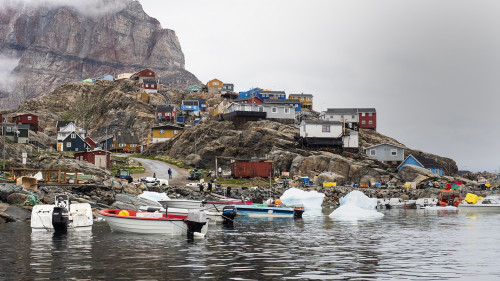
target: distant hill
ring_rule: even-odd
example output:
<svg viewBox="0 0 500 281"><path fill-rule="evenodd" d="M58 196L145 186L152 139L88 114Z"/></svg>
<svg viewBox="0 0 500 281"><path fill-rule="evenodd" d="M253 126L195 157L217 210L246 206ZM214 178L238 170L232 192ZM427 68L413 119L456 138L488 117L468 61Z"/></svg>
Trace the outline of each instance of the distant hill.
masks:
<svg viewBox="0 0 500 281"><path fill-rule="evenodd" d="M1 77L9 83L0 83L4 89L0 89L0 108L14 108L22 101L51 93L56 86L68 82L74 82L107 74L116 75L120 73L133 72L146 68L153 68L165 84L186 89L189 85L201 83L194 75L184 69L185 62L178 38L173 30L163 29L157 20L147 15L138 1L126 0L108 0L89 3L88 9L70 7L59 4L42 5L35 1L3 1L0 10L0 60L18 61L17 65L8 77ZM93 7L91 3L99 3L103 7Z"/></svg>

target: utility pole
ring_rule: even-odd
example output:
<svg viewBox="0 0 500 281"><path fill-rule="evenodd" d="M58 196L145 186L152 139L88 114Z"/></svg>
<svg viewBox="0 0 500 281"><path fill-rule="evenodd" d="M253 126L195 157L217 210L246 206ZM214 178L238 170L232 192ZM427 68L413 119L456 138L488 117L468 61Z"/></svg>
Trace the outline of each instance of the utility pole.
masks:
<svg viewBox="0 0 500 281"><path fill-rule="evenodd" d="M3 147L3 169L5 169L5 159L6 155L5 142L5 129L4 122L2 122L2 131L4 144Z"/></svg>

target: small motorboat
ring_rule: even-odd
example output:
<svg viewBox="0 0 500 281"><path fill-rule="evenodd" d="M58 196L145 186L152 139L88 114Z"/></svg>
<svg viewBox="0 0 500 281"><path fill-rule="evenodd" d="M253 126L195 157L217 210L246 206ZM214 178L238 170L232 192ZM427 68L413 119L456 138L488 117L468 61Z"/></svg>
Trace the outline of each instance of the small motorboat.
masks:
<svg viewBox="0 0 500 281"><path fill-rule="evenodd" d="M400 209L404 208L409 209L415 209L416 207L416 200L404 200L400 198L390 198L385 204L386 209Z"/></svg>
<svg viewBox="0 0 500 281"><path fill-rule="evenodd" d="M473 204L470 204L464 201L460 204L458 206L459 211L477 211L496 212L500 212L500 197L498 196L487 196Z"/></svg>
<svg viewBox="0 0 500 281"><path fill-rule="evenodd" d="M235 208L238 215L253 217L268 217L266 218L275 217L285 217L302 218L302 213L303 215L305 209L302 205L290 206L282 205L280 200L276 200L275 204L262 204L240 205L234 205Z"/></svg>
<svg viewBox="0 0 500 281"><path fill-rule="evenodd" d="M436 198L418 198L415 203L417 209L422 209L429 206L429 207L433 207L437 205L438 203L438 199Z"/></svg>
<svg viewBox="0 0 500 281"><path fill-rule="evenodd" d="M46 204L33 206L31 217L31 225L32 231L43 231L66 232L68 229L73 230L91 230L93 223L92 207L87 203L70 203L69 196L64 194L55 195L55 203L52 205Z"/></svg>
<svg viewBox="0 0 500 281"><path fill-rule="evenodd" d="M117 232L140 234L158 234L176 236L181 236L186 235L189 237L197 237L204 236L207 232L207 220L205 212L197 210L192 210L186 215L168 214L156 211L154 212L129 210L102 210L98 212L105 218L112 231Z"/></svg>

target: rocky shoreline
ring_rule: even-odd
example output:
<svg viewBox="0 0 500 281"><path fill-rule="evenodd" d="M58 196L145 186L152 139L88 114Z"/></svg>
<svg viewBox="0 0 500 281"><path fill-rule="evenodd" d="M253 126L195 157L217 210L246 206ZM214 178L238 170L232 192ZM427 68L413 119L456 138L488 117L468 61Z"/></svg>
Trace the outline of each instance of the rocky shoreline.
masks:
<svg viewBox="0 0 500 281"><path fill-rule="evenodd" d="M215 187L212 192L203 192L186 186L178 187L148 187L142 183L131 183L113 178L109 178L99 183L75 185L40 186L37 191L10 183L0 183L0 223L17 222L22 221L26 222L30 220L32 206L38 204L53 204L55 194L69 194L71 202L88 203L92 206L94 217L98 217L98 209L124 209L137 210L140 206L149 205L159 205L156 202L136 197L146 191L164 192L172 199L217 200L225 196L226 187ZM415 199L426 197L437 197L441 189L433 188L422 189L380 188L330 187L322 187L314 186L300 189L307 191L315 190L326 195L322 207L335 208L339 206L339 199L353 190L359 190L369 197L376 198L392 198ZM275 185L271 187L250 187L232 188L231 193L232 198L251 200L255 202L264 201L270 197L278 198L287 190L281 185ZM482 190L476 187L464 187L461 192L463 196L470 192L480 196L485 196L497 192L497 190Z"/></svg>

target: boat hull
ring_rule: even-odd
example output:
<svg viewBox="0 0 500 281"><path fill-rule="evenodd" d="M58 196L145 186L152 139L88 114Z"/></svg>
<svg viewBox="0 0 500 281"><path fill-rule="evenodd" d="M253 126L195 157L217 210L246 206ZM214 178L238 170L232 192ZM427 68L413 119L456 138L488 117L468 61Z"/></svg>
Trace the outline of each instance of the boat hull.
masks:
<svg viewBox="0 0 500 281"><path fill-rule="evenodd" d="M266 217L266 218L270 217L274 217L293 218L294 216L294 208L282 207L264 207L252 205L235 205L237 211L237 215L252 217L257 218Z"/></svg>
<svg viewBox="0 0 500 281"><path fill-rule="evenodd" d="M76 203L70 205L68 230L82 231L91 230L93 223L93 217L91 205L87 203ZM31 224L32 231L36 232L49 231L54 231L54 228L52 224L52 216L55 205L37 205L33 207L31 217Z"/></svg>
<svg viewBox="0 0 500 281"><path fill-rule="evenodd" d="M170 208L189 209L205 209L204 205L202 201L190 200L179 200L173 199L171 200L163 200L157 201L165 208Z"/></svg>

